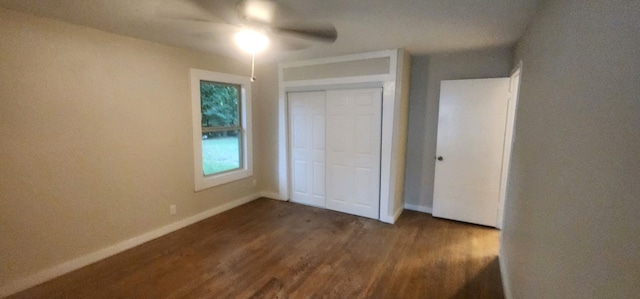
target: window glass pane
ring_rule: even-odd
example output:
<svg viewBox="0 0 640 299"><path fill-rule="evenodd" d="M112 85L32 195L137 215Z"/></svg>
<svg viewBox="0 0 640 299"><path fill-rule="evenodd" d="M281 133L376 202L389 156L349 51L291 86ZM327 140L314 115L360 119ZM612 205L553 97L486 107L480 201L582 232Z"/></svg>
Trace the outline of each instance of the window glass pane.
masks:
<svg viewBox="0 0 640 299"><path fill-rule="evenodd" d="M228 130L230 131L207 132L202 134L203 173L206 176L231 170L237 169L242 167L241 154L242 130Z"/></svg>
<svg viewBox="0 0 640 299"><path fill-rule="evenodd" d="M206 81L200 81L201 101L202 123L202 127L238 127L240 122L239 111L239 104L240 86Z"/></svg>

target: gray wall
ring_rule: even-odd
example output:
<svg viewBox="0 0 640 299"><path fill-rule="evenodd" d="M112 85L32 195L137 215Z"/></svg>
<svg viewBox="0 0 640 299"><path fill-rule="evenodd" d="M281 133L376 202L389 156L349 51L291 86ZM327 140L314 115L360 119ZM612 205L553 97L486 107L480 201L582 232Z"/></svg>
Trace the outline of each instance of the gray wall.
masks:
<svg viewBox="0 0 640 299"><path fill-rule="evenodd" d="M410 97L406 176L405 185L405 203L426 210L430 210L432 206L433 186L435 166L436 143L440 85L440 80L508 77L512 66L513 54L512 48L503 48L469 52L423 56L414 56L412 62L412 73Z"/></svg>
<svg viewBox="0 0 640 299"><path fill-rule="evenodd" d="M640 7L640 1L569 0L544 2L517 48L517 58L524 60L519 105L517 115L516 136L502 241L501 263L505 263L507 289L511 290L514 298L637 298L640 294Z"/></svg>

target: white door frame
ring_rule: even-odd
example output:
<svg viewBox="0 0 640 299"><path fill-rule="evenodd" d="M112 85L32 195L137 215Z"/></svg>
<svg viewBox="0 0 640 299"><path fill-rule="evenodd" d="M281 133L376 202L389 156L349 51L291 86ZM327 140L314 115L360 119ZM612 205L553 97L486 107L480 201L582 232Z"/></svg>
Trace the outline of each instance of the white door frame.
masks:
<svg viewBox="0 0 640 299"><path fill-rule="evenodd" d="M511 158L513 147L515 140L515 129L517 114L517 110L519 98L520 85L522 72L523 63L521 60L511 73L510 78L512 79L509 90L511 94L509 99L504 146L503 155L503 164L501 178L501 187L498 207L497 222L497 228L502 229L504 217L504 210L507 199L509 183L508 179L511 166Z"/></svg>

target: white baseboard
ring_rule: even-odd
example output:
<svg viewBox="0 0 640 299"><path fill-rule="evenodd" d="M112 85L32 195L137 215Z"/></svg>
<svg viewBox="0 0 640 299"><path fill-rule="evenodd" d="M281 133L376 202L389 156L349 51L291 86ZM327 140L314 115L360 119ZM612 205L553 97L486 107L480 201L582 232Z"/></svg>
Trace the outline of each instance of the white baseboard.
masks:
<svg viewBox="0 0 640 299"><path fill-rule="evenodd" d="M285 199L281 198L281 197L278 193L265 191L261 191L263 192L260 192L260 196L263 197L284 201L288 201Z"/></svg>
<svg viewBox="0 0 640 299"><path fill-rule="evenodd" d="M141 235L124 241L63 263L43 270L27 277L16 280L0 287L0 298L6 297L57 277L101 260L170 233L205 219L252 201L262 196L262 192L238 199L217 207L208 210Z"/></svg>
<svg viewBox="0 0 640 299"><path fill-rule="evenodd" d="M502 253L502 250L500 250L499 258L499 263L500 269L501 279L503 286L503 291L506 299L510 299L513 298L509 281L509 277L507 274L507 268L506 263L507 265L506 259Z"/></svg>
<svg viewBox="0 0 640 299"><path fill-rule="evenodd" d="M394 212L394 213L392 216L388 215L382 215L382 212L380 215L380 219L378 219L382 222L390 224L394 224L399 217L403 211L404 209L403 210L402 208L398 210Z"/></svg>
<svg viewBox="0 0 640 299"><path fill-rule="evenodd" d="M416 211L425 213L432 214L432 207L424 206L409 204L405 203L404 208L408 210Z"/></svg>
<svg viewBox="0 0 640 299"><path fill-rule="evenodd" d="M390 224L394 224L394 219L392 217L386 216L381 215L379 220L382 222Z"/></svg>

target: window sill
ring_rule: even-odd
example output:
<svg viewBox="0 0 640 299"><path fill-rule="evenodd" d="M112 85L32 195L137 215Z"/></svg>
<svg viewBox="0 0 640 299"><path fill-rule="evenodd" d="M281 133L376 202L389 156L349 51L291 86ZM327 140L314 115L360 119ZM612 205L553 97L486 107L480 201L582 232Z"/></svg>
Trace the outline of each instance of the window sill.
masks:
<svg viewBox="0 0 640 299"><path fill-rule="evenodd" d="M210 188L225 184L244 179L251 177L253 174L252 170L246 169L241 169L222 173L209 176L202 176L196 177L195 191L198 192Z"/></svg>

